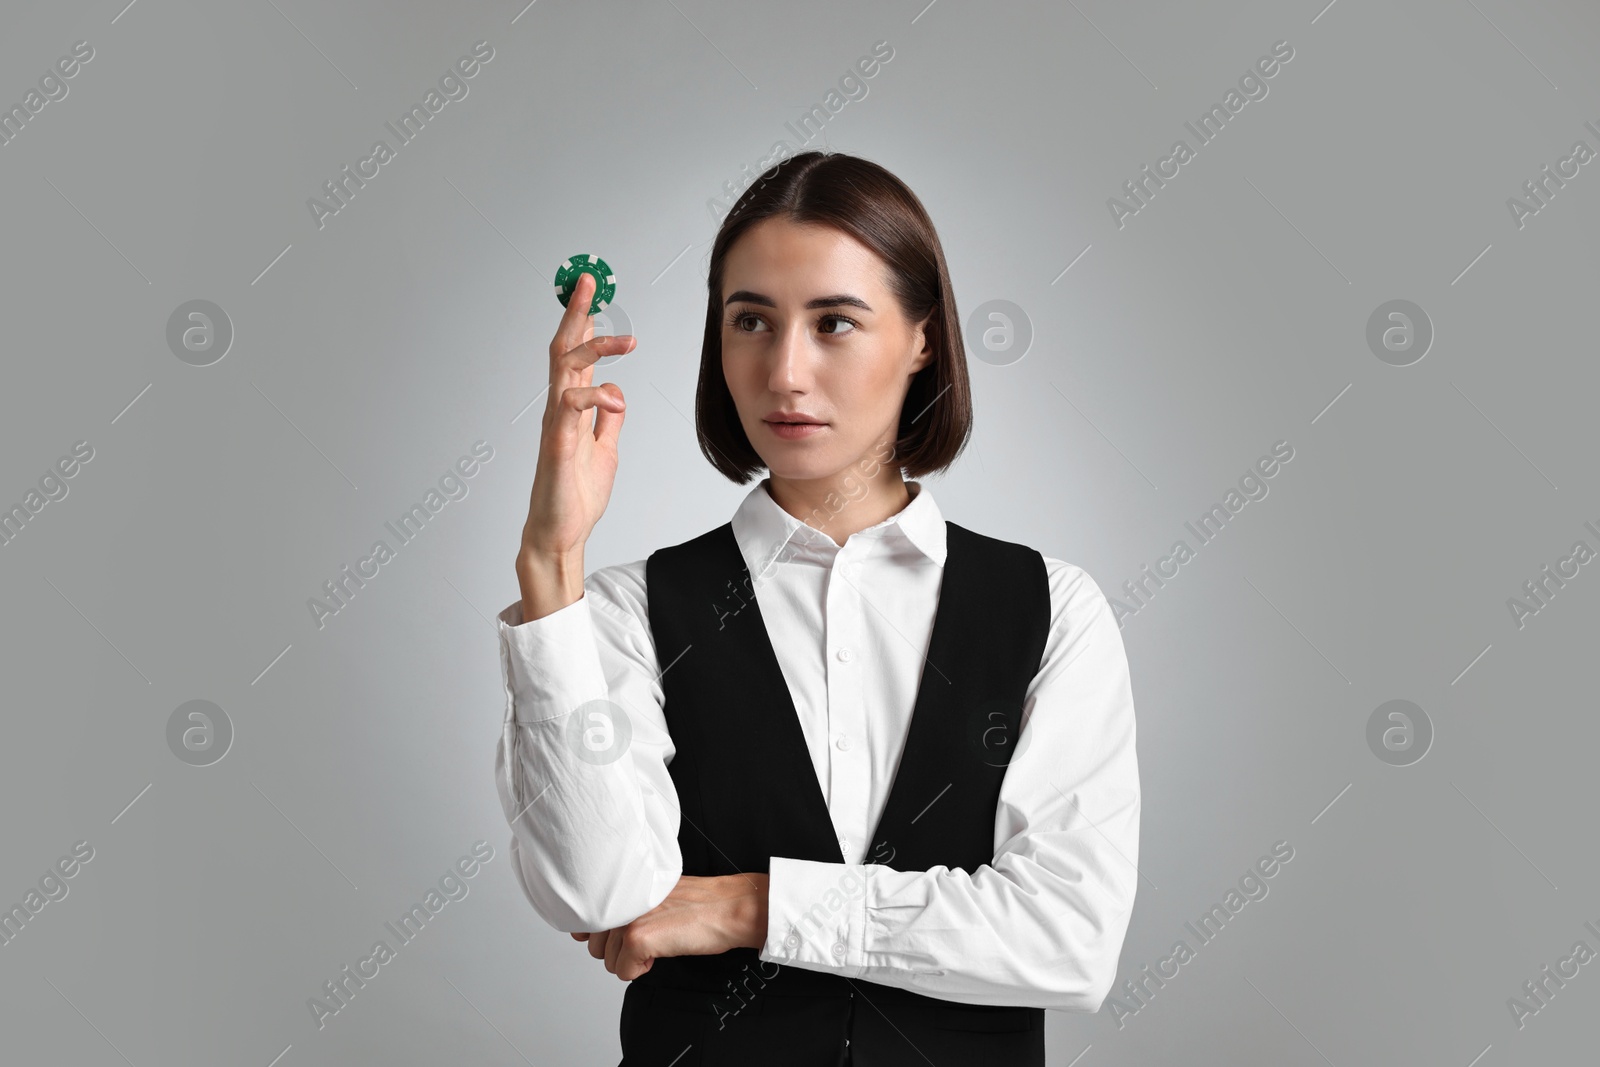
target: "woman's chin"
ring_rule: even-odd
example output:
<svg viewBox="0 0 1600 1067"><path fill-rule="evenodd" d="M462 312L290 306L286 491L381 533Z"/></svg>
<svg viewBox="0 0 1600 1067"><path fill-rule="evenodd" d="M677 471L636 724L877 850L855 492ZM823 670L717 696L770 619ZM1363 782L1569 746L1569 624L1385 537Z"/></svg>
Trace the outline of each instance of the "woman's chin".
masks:
<svg viewBox="0 0 1600 1067"><path fill-rule="evenodd" d="M824 478L837 473L841 465L821 456L767 455L762 457L771 476L792 481L806 481Z"/></svg>

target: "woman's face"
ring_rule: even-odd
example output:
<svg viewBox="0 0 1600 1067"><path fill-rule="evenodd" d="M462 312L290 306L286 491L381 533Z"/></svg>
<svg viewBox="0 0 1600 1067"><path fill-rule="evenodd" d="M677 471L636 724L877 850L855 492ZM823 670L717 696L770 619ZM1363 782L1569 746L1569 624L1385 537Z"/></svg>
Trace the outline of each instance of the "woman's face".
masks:
<svg viewBox="0 0 1600 1067"><path fill-rule="evenodd" d="M752 226L725 255L723 282L722 367L744 431L773 476L794 480L829 479L871 454L883 463L886 445L897 439L901 408L912 377L933 358L921 324L907 323L888 287L888 267L878 255L847 234L828 226L795 223L774 216ZM776 424L784 412L807 416L824 424L807 431L786 431Z"/></svg>

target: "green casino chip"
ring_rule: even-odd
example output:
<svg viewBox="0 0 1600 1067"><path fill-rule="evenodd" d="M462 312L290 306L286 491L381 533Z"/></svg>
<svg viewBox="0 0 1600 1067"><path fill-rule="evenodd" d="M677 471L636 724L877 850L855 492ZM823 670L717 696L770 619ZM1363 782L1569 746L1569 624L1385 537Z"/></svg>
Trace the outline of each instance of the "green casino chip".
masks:
<svg viewBox="0 0 1600 1067"><path fill-rule="evenodd" d="M596 287L588 314L594 314L611 302L615 294L615 277L605 261L593 255L573 255L556 273L554 283L556 294L562 305L566 307L581 275L586 273L596 277Z"/></svg>

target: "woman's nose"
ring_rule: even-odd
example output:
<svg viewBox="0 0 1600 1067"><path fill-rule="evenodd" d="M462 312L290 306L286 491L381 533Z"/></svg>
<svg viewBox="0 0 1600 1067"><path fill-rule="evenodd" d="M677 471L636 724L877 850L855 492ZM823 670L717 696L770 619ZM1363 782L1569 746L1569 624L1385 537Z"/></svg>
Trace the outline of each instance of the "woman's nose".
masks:
<svg viewBox="0 0 1600 1067"><path fill-rule="evenodd" d="M812 375L810 363L811 355L804 335L797 330L786 331L775 343L768 385L776 392L783 392L809 389Z"/></svg>

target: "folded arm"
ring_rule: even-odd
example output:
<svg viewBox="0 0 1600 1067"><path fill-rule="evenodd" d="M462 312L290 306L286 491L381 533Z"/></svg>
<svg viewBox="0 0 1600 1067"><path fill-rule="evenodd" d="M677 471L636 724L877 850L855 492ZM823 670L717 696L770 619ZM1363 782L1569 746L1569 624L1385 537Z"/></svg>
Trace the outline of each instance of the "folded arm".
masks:
<svg viewBox="0 0 1600 1067"><path fill-rule="evenodd" d="M1023 731L1005 776L996 813L997 850L993 860L970 873L941 866L925 871L897 871L883 864L841 864L776 857L771 859L765 961L860 978L962 1003L1042 1007L1085 1012L1097 1011L1112 986L1136 891L1140 803L1131 684L1122 638L1107 601L1093 580L1077 567L1051 560L1053 620L1043 663L1025 698Z"/></svg>
<svg viewBox="0 0 1600 1067"><path fill-rule="evenodd" d="M675 752L661 711L663 700L653 648L637 617L615 601L643 593L642 561L632 566L607 568L588 578L584 597L549 615L525 623L520 600L500 613L498 623L506 712L495 764L497 791L512 832L510 852L517 881L540 917L558 931L589 932L621 926L659 906L677 884L682 873L676 793L666 766Z"/></svg>

